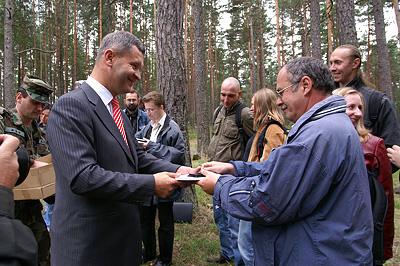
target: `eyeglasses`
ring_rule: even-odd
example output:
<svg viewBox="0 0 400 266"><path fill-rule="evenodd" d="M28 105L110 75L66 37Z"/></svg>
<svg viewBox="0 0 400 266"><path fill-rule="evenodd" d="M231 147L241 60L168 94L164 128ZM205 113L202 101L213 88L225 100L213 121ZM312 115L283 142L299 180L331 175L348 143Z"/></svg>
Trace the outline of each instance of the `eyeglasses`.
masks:
<svg viewBox="0 0 400 266"><path fill-rule="evenodd" d="M289 88L298 84L300 83L298 82L293 84L292 84L280 90L276 90L276 92L278 96L279 97L281 98L283 94L283 92Z"/></svg>
<svg viewBox="0 0 400 266"><path fill-rule="evenodd" d="M150 113L151 113L158 109L159 108L153 108L155 109L149 108L148 109L144 109L145 112Z"/></svg>

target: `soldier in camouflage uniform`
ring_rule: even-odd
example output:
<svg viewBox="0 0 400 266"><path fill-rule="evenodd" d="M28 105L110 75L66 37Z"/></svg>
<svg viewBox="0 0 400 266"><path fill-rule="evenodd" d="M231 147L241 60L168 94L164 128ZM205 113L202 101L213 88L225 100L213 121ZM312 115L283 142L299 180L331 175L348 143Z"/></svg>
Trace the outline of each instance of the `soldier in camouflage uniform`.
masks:
<svg viewBox="0 0 400 266"><path fill-rule="evenodd" d="M0 134L9 134L17 137L20 141L20 145L25 147L28 151L32 162L36 159L50 153L47 144L44 131L38 126L37 119L43 110L45 103L49 101L49 96L53 91L49 85L37 77L28 75L24 77L23 84L18 89L16 99L17 103L15 109L9 110L0 107ZM32 231L38 244L38 264L42 266L50 265L50 237L45 223L42 217L42 203L38 200L20 200L15 202L15 218L21 220L22 223L29 227Z"/></svg>

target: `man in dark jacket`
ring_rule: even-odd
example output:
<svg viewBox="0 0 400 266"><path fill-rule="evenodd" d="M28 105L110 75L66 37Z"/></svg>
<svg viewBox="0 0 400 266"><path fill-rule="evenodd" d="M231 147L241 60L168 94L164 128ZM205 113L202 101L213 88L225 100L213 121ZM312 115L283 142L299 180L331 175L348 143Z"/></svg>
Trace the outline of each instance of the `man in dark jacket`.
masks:
<svg viewBox="0 0 400 266"><path fill-rule="evenodd" d="M370 129L372 134L383 139L387 148L391 147L394 145L400 145L400 125L398 121L396 112L394 105L386 95L367 86L368 82L364 79L361 70L361 55L359 49L353 45L347 44L338 47L332 54L330 60L330 69L334 78L336 87L352 87L364 95L365 101L365 108L364 123L367 128ZM394 228L385 228L384 251L384 261L393 257L392 250L394 232ZM385 219L393 221L394 217L393 209L389 208ZM392 173L396 172L398 168L392 164ZM400 185L393 190L400 194ZM377 112L373 118L375 108Z"/></svg>
<svg viewBox="0 0 400 266"><path fill-rule="evenodd" d="M124 103L126 107L126 109L124 109L125 114L126 114L131 122L133 130L134 135L135 134L144 128L149 121L150 123L150 118L148 117L146 113L139 108L140 102L140 97L137 91L133 89L130 92L125 95Z"/></svg>
<svg viewBox="0 0 400 266"><path fill-rule="evenodd" d="M155 90L143 96L143 101L147 112L151 120L145 127L145 128L136 134L136 138L145 150L156 157L161 158L175 164L185 165L185 145L182 133L178 124L169 117L165 112L165 101L163 95ZM168 266L172 264L172 259L174 235L174 228L173 205L174 201L181 198L185 195L185 189L179 188L170 193L172 194L166 198L162 198L154 197L153 202L150 206L140 206L142 237L144 245L143 263L156 258L156 252L155 219L157 207L160 224L158 231L159 245L160 254L157 262L154 266Z"/></svg>
<svg viewBox="0 0 400 266"><path fill-rule="evenodd" d="M348 44L346 45L342 45L335 49L330 58L330 69L333 75L336 87L336 88L347 87L352 87L361 93L362 93L365 99L365 109L364 122L366 127L373 132L370 133L383 139L384 139L386 147L391 147L394 145L400 145L400 125L398 121L396 111L392 102L386 95L382 95L382 92L375 90L367 86L368 82L363 77L361 69L361 54L357 47ZM376 119L372 119L370 107L375 104L379 107L377 117ZM375 94L381 95L380 102L370 104L370 100L374 97ZM392 166L393 172L398 170L393 164Z"/></svg>
<svg viewBox="0 0 400 266"><path fill-rule="evenodd" d="M18 220L14 219L14 201L12 189L18 178L18 167L19 167L15 151L19 144L19 140L15 137L3 134L4 135L0 135L0 177L0 265L19 265L36 266L38 265L37 258L38 250L36 241L32 232L29 228L25 226ZM0 125L2 122L0 119Z"/></svg>

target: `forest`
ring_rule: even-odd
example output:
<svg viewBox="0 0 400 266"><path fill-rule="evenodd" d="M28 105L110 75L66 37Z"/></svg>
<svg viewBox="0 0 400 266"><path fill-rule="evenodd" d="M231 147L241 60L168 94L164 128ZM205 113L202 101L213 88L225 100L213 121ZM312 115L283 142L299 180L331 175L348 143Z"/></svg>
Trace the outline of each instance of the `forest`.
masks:
<svg viewBox="0 0 400 266"><path fill-rule="evenodd" d="M209 128L213 111L219 104L219 89L222 82L228 76L237 77L241 83L245 103L249 104L252 93L264 87L274 89L278 70L292 59L301 56L311 56L319 58L328 64L330 54L338 45L349 43L357 45L363 53L362 70L375 89L385 92L393 101L399 114L400 108L400 12L397 0L388 1L382 0L277 0L273 1L259 0L56 0L0 0L0 19L4 23L0 30L0 105L9 108L15 105L15 90L26 74L37 75L55 88L52 98L53 102L63 94L74 89L75 81L85 80L92 70L95 61L96 51L103 36L116 30L132 31L146 46L145 64L141 74L143 79L134 86L142 95L153 90L162 91L167 100L166 110L180 125L187 141L189 128L197 124L198 154L204 154L209 142ZM187 158L190 163L190 155L187 151Z"/></svg>

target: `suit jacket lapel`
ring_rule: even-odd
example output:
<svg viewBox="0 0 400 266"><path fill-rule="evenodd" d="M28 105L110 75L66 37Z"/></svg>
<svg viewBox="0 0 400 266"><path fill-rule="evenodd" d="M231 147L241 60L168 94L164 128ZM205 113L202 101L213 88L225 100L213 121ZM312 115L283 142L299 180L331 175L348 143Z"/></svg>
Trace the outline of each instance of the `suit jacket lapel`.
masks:
<svg viewBox="0 0 400 266"><path fill-rule="evenodd" d="M104 104L101 99L93 89L85 82L81 86L83 90L87 96L90 103L94 104L94 111L97 115L99 119L104 125L105 129L109 131L111 135L113 135L130 160L135 163L131 152L125 142L114 120ZM124 121L124 125L127 123ZM128 142L130 146L132 144Z"/></svg>

